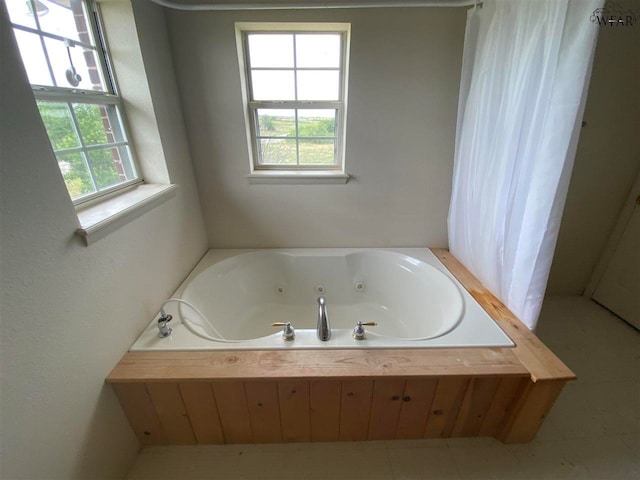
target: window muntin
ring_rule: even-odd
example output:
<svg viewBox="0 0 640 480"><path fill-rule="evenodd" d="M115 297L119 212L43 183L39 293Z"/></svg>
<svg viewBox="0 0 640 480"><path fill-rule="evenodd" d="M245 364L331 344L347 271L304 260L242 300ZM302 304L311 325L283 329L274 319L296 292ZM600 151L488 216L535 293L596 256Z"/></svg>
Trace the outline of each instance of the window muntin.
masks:
<svg viewBox="0 0 640 480"><path fill-rule="evenodd" d="M70 195L76 205L141 181L127 137L120 97L117 93L115 80L110 70L106 48L100 32L99 17L96 5L88 0L6 0L19 50L59 167Z"/></svg>
<svg viewBox="0 0 640 480"><path fill-rule="evenodd" d="M294 28L280 29L267 26L263 29L255 25L242 31L243 55L248 103L249 129L253 153L253 169L316 170L343 170L342 148L344 135L345 91L346 79L346 57L348 25L342 24L323 30L323 25L314 24L307 30L304 24L296 24Z"/></svg>

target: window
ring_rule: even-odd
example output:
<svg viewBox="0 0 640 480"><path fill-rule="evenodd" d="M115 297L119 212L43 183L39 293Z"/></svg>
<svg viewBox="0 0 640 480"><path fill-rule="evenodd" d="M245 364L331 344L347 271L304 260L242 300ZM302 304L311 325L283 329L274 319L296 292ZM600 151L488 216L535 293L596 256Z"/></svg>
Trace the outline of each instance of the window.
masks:
<svg viewBox="0 0 640 480"><path fill-rule="evenodd" d="M240 60L245 79L244 92L246 101L248 138L251 144L252 170L319 171L344 172L344 146L349 24L237 24L238 38L241 48Z"/></svg>
<svg viewBox="0 0 640 480"><path fill-rule="evenodd" d="M141 181L127 137L121 102L112 72L99 22L99 14L94 2L87 0L6 0L8 10L21 56L47 133L71 198L76 205Z"/></svg>

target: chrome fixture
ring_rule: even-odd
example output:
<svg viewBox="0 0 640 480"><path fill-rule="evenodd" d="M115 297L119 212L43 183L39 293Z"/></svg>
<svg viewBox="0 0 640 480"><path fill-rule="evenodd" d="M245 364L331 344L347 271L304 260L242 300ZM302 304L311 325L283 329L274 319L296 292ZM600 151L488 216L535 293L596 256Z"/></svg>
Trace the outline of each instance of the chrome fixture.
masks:
<svg viewBox="0 0 640 480"><path fill-rule="evenodd" d="M168 326L168 323L172 320L172 316L166 313L164 309L161 309L161 315L158 320L157 324L159 331L158 337L165 338L171 335L172 331L171 327Z"/></svg>
<svg viewBox="0 0 640 480"><path fill-rule="evenodd" d="M359 321L356 325L353 330L353 338L356 340L364 340L366 337L366 332L364 327L367 326L377 326L377 322L364 322L364 323Z"/></svg>
<svg viewBox="0 0 640 480"><path fill-rule="evenodd" d="M276 327L284 327L282 333L282 338L287 341L291 341L295 339L295 330L290 322L275 322L270 325Z"/></svg>
<svg viewBox="0 0 640 480"><path fill-rule="evenodd" d="M318 338L322 341L328 341L331 336L331 331L327 313L326 299L321 295L318 300L318 311L317 330L317 334Z"/></svg>

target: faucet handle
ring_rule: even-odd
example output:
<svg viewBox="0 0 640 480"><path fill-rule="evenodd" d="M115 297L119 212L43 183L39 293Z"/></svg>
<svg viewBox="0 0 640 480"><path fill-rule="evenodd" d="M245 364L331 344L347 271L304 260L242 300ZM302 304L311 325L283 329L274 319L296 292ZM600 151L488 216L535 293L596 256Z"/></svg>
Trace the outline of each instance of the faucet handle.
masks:
<svg viewBox="0 0 640 480"><path fill-rule="evenodd" d="M159 331L158 336L161 338L165 338L172 334L172 328L167 325L172 320L172 316L168 314L162 308L160 318L158 319L157 324Z"/></svg>
<svg viewBox="0 0 640 480"><path fill-rule="evenodd" d="M360 322L359 320L353 330L353 336L355 340L364 340L366 337L366 332L364 327L367 326L377 326L377 322Z"/></svg>
<svg viewBox="0 0 640 480"><path fill-rule="evenodd" d="M291 341L295 339L295 330L291 324L291 322L273 322L270 326L277 327L283 327L282 338L287 341Z"/></svg>

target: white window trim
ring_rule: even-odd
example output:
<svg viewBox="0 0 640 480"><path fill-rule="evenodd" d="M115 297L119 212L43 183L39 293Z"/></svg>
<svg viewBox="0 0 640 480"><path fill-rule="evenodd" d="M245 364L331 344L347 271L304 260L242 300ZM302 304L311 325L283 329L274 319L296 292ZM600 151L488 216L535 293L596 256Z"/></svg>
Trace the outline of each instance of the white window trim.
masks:
<svg viewBox="0 0 640 480"><path fill-rule="evenodd" d="M178 185L165 185L139 184L125 191L106 199L102 198L99 202L84 205L76 211L81 226L76 230L76 234L81 237L86 247L130 221L164 202L175 195Z"/></svg>
<svg viewBox="0 0 640 480"><path fill-rule="evenodd" d="M247 175L249 183L258 184L344 184L348 182L350 178L349 174L335 170L319 171L301 171L279 170L260 170Z"/></svg>
<svg viewBox="0 0 640 480"><path fill-rule="evenodd" d="M142 215L175 197L179 185L171 184L165 152L160 134L160 125L153 105L154 101L142 56L140 41L138 36L131 3L97 0L104 42L114 76L118 76L118 84L113 87L119 92L123 119L129 134L128 139L131 151L135 148L137 160L136 168L141 179L136 184L119 186L121 187L78 205L74 205L79 225L75 232L87 246L117 230ZM109 38L114 39L116 56L109 52ZM58 95L50 91L47 95Z"/></svg>
<svg viewBox="0 0 640 480"><path fill-rule="evenodd" d="M142 215L175 197L179 185L172 184L169 173L166 154L160 132L161 125L154 106L155 99L142 55L141 39L139 38L132 3L97 0L104 36L104 40L113 73L119 83L115 87L119 93L126 116L130 146L135 149L140 174L144 181L117 191L76 207L79 224L76 235L80 237L87 246L117 230ZM108 48L113 42L113 49Z"/></svg>
<svg viewBox="0 0 640 480"><path fill-rule="evenodd" d="M153 105L154 101L142 56L131 3L94 0L89 0L98 4L104 42L114 77L118 74L118 82L127 93L118 95L123 123L129 134L127 138L133 155L134 144L138 153L136 167L139 177L138 181L117 185L115 189L103 190L99 196L74 204L70 201L68 206L75 208L79 227L74 232L87 246L122 227L145 213L174 198L179 186L170 183L167 160L160 135L160 125ZM65 95L54 87L34 85L31 89L50 99L59 99ZM115 101L113 95L90 91L82 91L85 102L92 98L98 103ZM107 36L116 40L116 56L109 52ZM122 92L114 82L113 86L116 92ZM61 186L68 196L67 190L61 181ZM126 121L127 112L132 124ZM8 24L12 22L7 17Z"/></svg>
<svg viewBox="0 0 640 480"><path fill-rule="evenodd" d="M350 176L346 173L345 148L348 96L348 79L350 40L350 23L253 22L237 22L235 26L236 30L236 42L241 82L242 98L248 149L250 173L247 177L250 183L306 184L311 183L347 183ZM324 166L317 165L307 166L289 166L259 165L253 110L261 106L283 106L285 102L278 102L252 101L250 95L250 84L247 70L245 34L252 32L275 32L292 33L313 32L334 32L343 34L342 46L341 83L341 102L312 102L317 106L325 105L329 108L338 108L338 116L336 130L336 164ZM291 105L300 103L291 101Z"/></svg>
<svg viewBox="0 0 640 480"><path fill-rule="evenodd" d="M98 92L91 90L85 90L64 86L51 86L31 84L35 99L48 102L67 103L72 116L74 128L78 129L77 121L72 109L72 103L103 105L111 105L115 107L119 118L117 127L122 131L123 141L96 146L88 146L84 144L80 135L78 137L80 144L75 150L84 154L90 150L97 149L102 149L107 145L127 147L130 165L135 177L112 186L71 199L77 210L100 199L107 199L136 185L144 184L144 180L137 159L135 149L131 141L129 127L122 99L119 93L118 85L105 36L103 19L96 0L83 0L83 8L85 15L85 19L95 45L72 39L66 39L74 46L78 45L96 52L96 57L101 71L100 75L105 84L106 91ZM59 40L66 38L40 29L37 16L35 16L36 28L12 23L12 29L36 34L42 38L53 38ZM43 51L50 69L50 61L47 51ZM90 168L89 173L93 180L93 174Z"/></svg>

